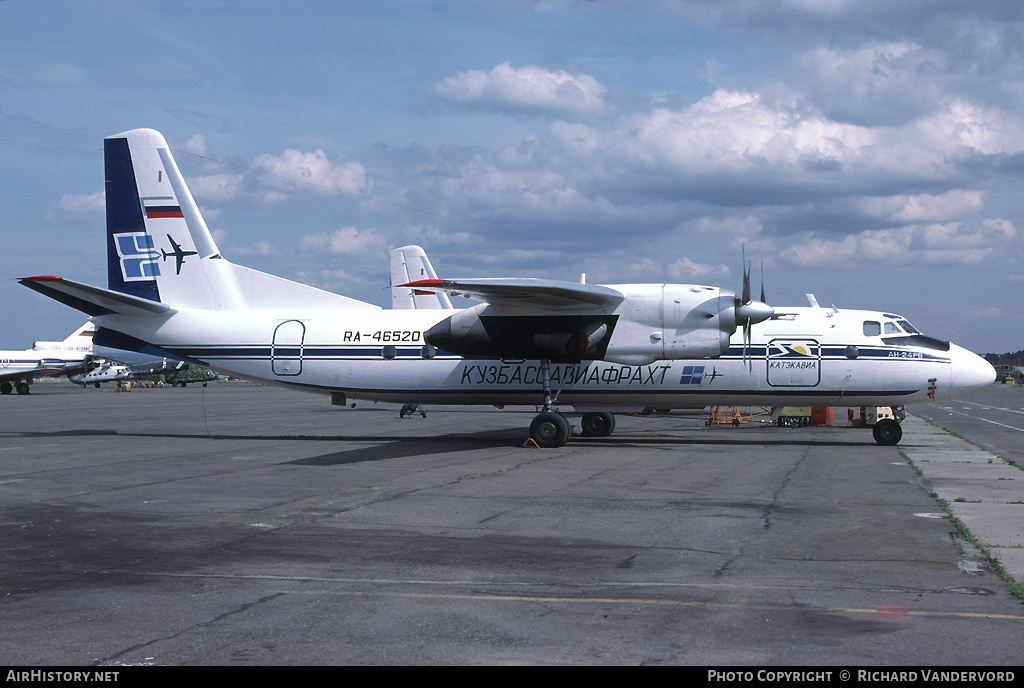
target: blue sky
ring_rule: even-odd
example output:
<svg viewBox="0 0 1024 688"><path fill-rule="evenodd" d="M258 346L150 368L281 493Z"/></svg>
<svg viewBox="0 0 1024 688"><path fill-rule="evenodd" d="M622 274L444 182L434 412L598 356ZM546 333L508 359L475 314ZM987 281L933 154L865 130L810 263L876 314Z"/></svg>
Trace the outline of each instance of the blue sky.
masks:
<svg viewBox="0 0 1024 688"><path fill-rule="evenodd" d="M25 348L35 339L61 339L83 321L78 313L16 285L16 277L51 273L105 286L102 137L143 126L163 132L227 259L387 307L388 247L420 243L444 277L532 276L603 283L665 281L741 287L741 249L754 263L755 290L762 260L769 303L802 306L810 292L823 304L900 312L925 332L985 353L1024 348L1024 114L1024 6L1019 1L975 3L946 0L666 0L649 2L558 0L379 2L176 2L0 0L0 276L0 348Z"/></svg>

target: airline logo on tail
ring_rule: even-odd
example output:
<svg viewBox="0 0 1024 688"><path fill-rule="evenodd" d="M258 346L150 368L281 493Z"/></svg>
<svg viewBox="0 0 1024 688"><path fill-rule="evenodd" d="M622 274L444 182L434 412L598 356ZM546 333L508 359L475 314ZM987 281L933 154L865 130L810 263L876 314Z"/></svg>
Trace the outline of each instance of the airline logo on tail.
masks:
<svg viewBox="0 0 1024 688"><path fill-rule="evenodd" d="M142 281L150 281L160 275L159 266L157 261L160 257L160 252L155 247L152 237L144 232L132 232L113 235L120 263L122 277L125 282Z"/></svg>
<svg viewBox="0 0 1024 688"><path fill-rule="evenodd" d="M174 250L170 252L161 250L161 252L165 261L170 257L174 257L176 261L176 274L180 274L181 268L185 257L199 254L195 251L188 251L182 250L181 246L168 234L167 237Z"/></svg>

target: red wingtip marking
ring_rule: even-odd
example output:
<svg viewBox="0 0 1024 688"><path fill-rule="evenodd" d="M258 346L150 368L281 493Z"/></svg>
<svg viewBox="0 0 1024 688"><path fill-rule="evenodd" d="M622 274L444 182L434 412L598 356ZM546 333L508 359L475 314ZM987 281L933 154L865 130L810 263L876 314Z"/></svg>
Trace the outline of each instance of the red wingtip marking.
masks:
<svg viewBox="0 0 1024 688"><path fill-rule="evenodd" d="M41 276L36 276L21 278L22 280L45 281L61 281L64 279L62 277L49 275L43 275Z"/></svg>
<svg viewBox="0 0 1024 688"><path fill-rule="evenodd" d="M425 280L421 280L399 285L401 287L438 287L443 285L443 280L437 279L429 279Z"/></svg>

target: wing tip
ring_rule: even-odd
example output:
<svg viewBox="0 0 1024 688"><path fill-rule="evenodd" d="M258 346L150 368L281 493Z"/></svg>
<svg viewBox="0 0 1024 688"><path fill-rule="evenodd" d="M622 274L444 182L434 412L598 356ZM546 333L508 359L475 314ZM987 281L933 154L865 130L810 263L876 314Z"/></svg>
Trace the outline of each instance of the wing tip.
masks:
<svg viewBox="0 0 1024 688"><path fill-rule="evenodd" d="M425 280L421 280L410 282L404 284L396 285L398 287L410 287L414 288L431 287L440 287L444 285L444 281L440 279L427 279Z"/></svg>

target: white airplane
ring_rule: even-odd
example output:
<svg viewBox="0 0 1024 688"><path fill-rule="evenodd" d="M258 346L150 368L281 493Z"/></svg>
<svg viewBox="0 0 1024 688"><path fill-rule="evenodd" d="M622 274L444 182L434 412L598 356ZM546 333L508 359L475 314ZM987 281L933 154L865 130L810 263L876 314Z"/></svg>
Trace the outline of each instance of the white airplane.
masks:
<svg viewBox="0 0 1024 688"><path fill-rule="evenodd" d="M128 379L132 376L130 368L128 366L109 361L104 360L96 367L91 370L75 374L68 375L69 380L73 383L85 387L89 385L93 385L98 388L102 382L108 382Z"/></svg>
<svg viewBox="0 0 1024 688"><path fill-rule="evenodd" d="M42 341L34 342L32 349L20 351L0 351L0 393L6 395L16 390L19 395L29 394L32 382L37 378L76 374L90 369L94 365L92 342L94 327L91 322L87 322L64 340L60 342L50 342Z"/></svg>
<svg viewBox="0 0 1024 688"><path fill-rule="evenodd" d="M20 283L90 315L98 326L96 340L107 346L178 358L230 374L330 395L337 405L353 399L412 404L476 404L541 406L529 433L538 446L560 447L572 436L569 423L556 407L582 414L582 435L603 437L613 430L615 413L646 408L692 408L713 405L812 406L891 406L944 400L994 381L994 370L984 359L956 345L923 336L902 317L887 313L814 307L775 309L750 297L749 271L745 266L742 296L716 287L682 284L631 284L604 286L533 279L414 280L399 287L464 295L484 302L469 308L386 309L236 265L223 258L160 133L140 128L105 139L108 266L108 289L50 276L23 278ZM875 424L874 437L881 444L895 444L902 437L898 419Z"/></svg>

